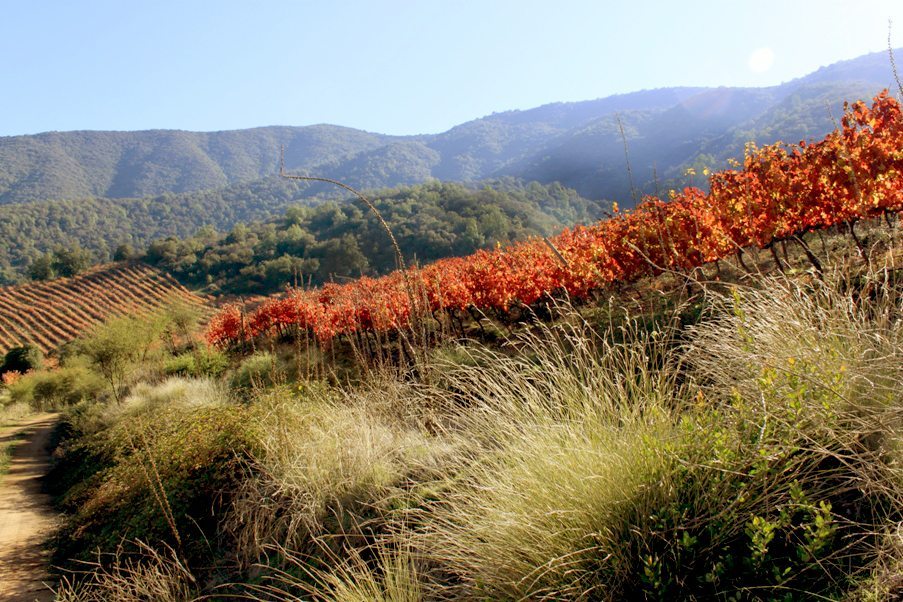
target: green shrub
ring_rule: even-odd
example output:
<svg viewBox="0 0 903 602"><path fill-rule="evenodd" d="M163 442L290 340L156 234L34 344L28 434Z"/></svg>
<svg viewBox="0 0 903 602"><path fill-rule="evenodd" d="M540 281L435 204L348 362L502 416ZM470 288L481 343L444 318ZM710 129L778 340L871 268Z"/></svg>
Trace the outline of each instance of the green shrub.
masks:
<svg viewBox="0 0 903 602"><path fill-rule="evenodd" d="M194 346L192 335L198 326L198 322L201 316L201 311L197 306L189 305L185 301L177 299L168 305L161 314L160 319L163 325L163 333L171 351L174 352L181 346L190 348Z"/></svg>
<svg viewBox="0 0 903 602"><path fill-rule="evenodd" d="M164 365L164 373L168 375L176 375L217 378L223 374L227 368L229 361L227 356L222 352L213 348L204 347L193 351L180 354L167 360Z"/></svg>
<svg viewBox="0 0 903 602"><path fill-rule="evenodd" d="M723 409L699 408L684 416L667 452L679 460L669 471L668 494L658 506L651 509L646 520L638 522L629 541L634 553L632 567L639 579L626 582L620 596L669 600L686 594L702 600L757 589L772 592L769 596L784 599L778 592L798 592L787 599L798 599L798 595L836 597L853 583L857 571L870 563L875 543L873 518L895 501L878 487L851 495L849 485L874 469L871 455L862 456L847 446L856 438L840 422L834 423L835 432L817 427L828 417L820 405L813 404L793 416L804 419L802 424L776 408L765 413L738 397Z"/></svg>
<svg viewBox="0 0 903 602"><path fill-rule="evenodd" d="M104 383L98 375L82 365L72 365L50 370L33 372L25 375L9 386L9 394L13 402L29 404L37 408L51 409L64 407L97 397L104 389Z"/></svg>
<svg viewBox="0 0 903 602"><path fill-rule="evenodd" d="M257 352L244 359L232 377L231 382L233 388L249 390L265 388L274 384L281 378L278 372L276 357L267 352Z"/></svg>
<svg viewBox="0 0 903 602"><path fill-rule="evenodd" d="M0 364L0 374L15 371L23 374L29 371L42 369L43 365L43 355L40 350L35 345L27 344L27 345L11 348L5 355L2 364Z"/></svg>
<svg viewBox="0 0 903 602"><path fill-rule="evenodd" d="M37 379L34 373L21 377L15 382L8 385L8 392L11 402L21 404L32 406L35 402L34 395L34 390Z"/></svg>
<svg viewBox="0 0 903 602"><path fill-rule="evenodd" d="M173 357L166 360L164 364L163 370L165 374L172 376L176 375L181 376L190 376L195 374L195 359L192 353L185 353Z"/></svg>
<svg viewBox="0 0 903 602"><path fill-rule="evenodd" d="M194 352L195 366L195 371L193 376L200 377L219 378L229 366L229 358L225 353L212 347L203 347L198 349Z"/></svg>
<svg viewBox="0 0 903 602"><path fill-rule="evenodd" d="M124 540L155 542L182 549L182 560L193 566L210 566L212 549L218 541L217 528L229 498L243 472L240 467L242 457L247 456L252 439L246 407L217 403L200 403L192 396L174 395L182 401L173 401L173 389L185 390L178 382L159 389L136 390L140 398L105 407L113 413L91 421L92 430L64 447L50 480L66 483L59 497L61 506L70 515L57 540L57 563L92 559L98 551L111 553L121 548ZM83 426L92 413L83 414L74 418Z"/></svg>

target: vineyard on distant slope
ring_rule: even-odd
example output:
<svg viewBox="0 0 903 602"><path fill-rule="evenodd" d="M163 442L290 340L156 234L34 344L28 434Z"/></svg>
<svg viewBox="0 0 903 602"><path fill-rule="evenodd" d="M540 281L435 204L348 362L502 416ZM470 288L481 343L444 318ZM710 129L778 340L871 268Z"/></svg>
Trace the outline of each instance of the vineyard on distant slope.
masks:
<svg viewBox="0 0 903 602"><path fill-rule="evenodd" d="M781 143L749 150L742 166L710 175L710 193L694 188L672 193L668 201L647 197L637 208L592 225L566 230L550 240L535 239L492 251L481 251L467 257L441 260L424 267L395 272L383 278L364 278L348 284L329 284L319 289L290 291L285 297L269 299L248 316L237 306L226 307L211 320L207 340L216 345L232 345L257 336L284 334L295 328L308 331L322 341L357 332L386 332L410 326L415 316L472 310L506 312L514 305L542 303L563 292L577 300L606 285L666 271L685 271L735 254L742 263L743 248L763 248L790 239L802 245L817 271L821 267L801 236L811 231L845 224L855 239L855 221L894 214L903 208L903 117L899 103L885 91L869 106L861 101L847 107L840 127L820 142L788 146Z"/></svg>
<svg viewBox="0 0 903 602"><path fill-rule="evenodd" d="M0 288L0 353L29 342L47 353L80 336L88 329L110 317L138 313L146 313L176 302L192 305L203 305L205 300L189 292L170 276L148 265L119 263L106 265L73 277Z"/></svg>

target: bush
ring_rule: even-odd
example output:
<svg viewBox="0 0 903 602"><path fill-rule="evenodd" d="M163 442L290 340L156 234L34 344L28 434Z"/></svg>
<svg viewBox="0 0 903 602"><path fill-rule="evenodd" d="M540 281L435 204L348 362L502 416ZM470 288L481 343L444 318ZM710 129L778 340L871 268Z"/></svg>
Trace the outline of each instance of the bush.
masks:
<svg viewBox="0 0 903 602"><path fill-rule="evenodd" d="M89 359L94 367L107 383L115 400L121 403L134 372L139 364L147 359L150 349L159 338L165 325L158 317L134 317L128 316L111 319L93 328L87 336L78 341L77 348L79 352Z"/></svg>
<svg viewBox="0 0 903 602"><path fill-rule="evenodd" d="M180 347L193 348L194 344L192 337L193 332L197 329L199 320L201 316L201 310L196 306L190 305L181 300L176 300L166 307L160 317L164 333L171 352L175 353Z"/></svg>
<svg viewBox="0 0 903 602"><path fill-rule="evenodd" d="M163 369L164 373L171 376L177 375L182 376L191 376L195 374L195 359L192 353L184 353L165 360Z"/></svg>
<svg viewBox="0 0 903 602"><path fill-rule="evenodd" d="M180 354L167 360L164 365L164 373L168 375L180 375L196 377L205 377L216 378L222 375L228 367L228 357L222 352L213 348L205 347L193 351Z"/></svg>
<svg viewBox="0 0 903 602"><path fill-rule="evenodd" d="M12 401L31 405L37 408L49 409L54 408L58 409L97 397L105 388L102 379L86 367L81 365L71 365L47 371L38 371L23 375L18 381L9 385L9 393Z"/></svg>
<svg viewBox="0 0 903 602"><path fill-rule="evenodd" d="M34 404L34 388L38 378L34 373L29 375L21 377L8 385L8 392L11 402L30 406Z"/></svg>
<svg viewBox="0 0 903 602"><path fill-rule="evenodd" d="M241 458L248 456L252 439L246 407L224 403L213 384L172 379L156 387L140 386L121 404L89 407L77 406L66 416L69 431L81 435L62 447L50 483L57 483L61 508L71 514L57 541L58 563L92 559L98 551L111 553L122 547L124 540L138 540L168 545L183 552L182 560L194 566L210 566L212 549L218 544L217 525L241 474ZM124 551L134 551L134 546L126 545Z"/></svg>
<svg viewBox="0 0 903 602"><path fill-rule="evenodd" d="M232 387L245 390L260 389L273 385L280 379L277 369L277 360L273 355L267 352L256 352L243 360L236 371L231 380Z"/></svg>
<svg viewBox="0 0 903 602"><path fill-rule="evenodd" d="M28 344L28 345L12 348L5 354L4 359L0 368L0 374L8 372L18 372L23 374L33 370L40 370L43 366L43 355L40 350L36 346Z"/></svg>

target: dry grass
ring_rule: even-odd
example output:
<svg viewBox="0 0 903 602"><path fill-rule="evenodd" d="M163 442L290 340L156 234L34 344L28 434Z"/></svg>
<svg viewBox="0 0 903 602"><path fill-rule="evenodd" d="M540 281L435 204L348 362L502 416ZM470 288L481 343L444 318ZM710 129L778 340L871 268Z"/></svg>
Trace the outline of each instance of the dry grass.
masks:
<svg viewBox="0 0 903 602"><path fill-rule="evenodd" d="M762 280L755 288L735 289L732 295L722 299L715 317L691 331L693 341L686 352L696 374L707 382L711 391L731 395L736 391L747 397L759 397L763 383L763 374L771 372L778 381L794 376L804 377L809 385L854 404L869 403L890 404L899 403L901 392L898 386L903 376L903 322L901 318L901 298L895 290L876 281L877 275L868 276L862 289L853 289L836 273L826 282L814 281L807 285L778 277Z"/></svg>
<svg viewBox="0 0 903 602"><path fill-rule="evenodd" d="M442 471L444 462L453 452L453 445L440 435L428 432L421 421L409 414L406 420L396 420L400 410L392 405L393 389L397 397L411 399L400 391L411 387L395 379L380 380L382 386L358 391L343 397L325 390L308 392L304 398L295 398L283 390L271 393L256 405L258 452L253 459L226 526L238 543L238 549L246 562L254 562L274 546L298 553L317 552L321 544L314 541L321 537L360 542L373 523L384 522L387 514L405 504L405 497L418 495L411 489L413 484Z"/></svg>
<svg viewBox="0 0 903 602"><path fill-rule="evenodd" d="M90 565L85 573L88 579L65 578L56 591L56 602L191 602L198 599L194 577L179 559L176 553L169 548L160 553L149 546L141 544L142 556L125 558L115 553L112 559Z"/></svg>
<svg viewBox="0 0 903 602"><path fill-rule="evenodd" d="M674 421L671 413L685 398L667 333L643 333L635 328L618 334L624 343L612 343L612 336L597 335L572 312L571 320L536 330L511 342L519 351L513 356L484 349L473 350L467 366L445 368L449 386L470 408L459 420L471 441L473 459L444 497L427 511L421 544L431 558L452 575L460 596L512 599L578 599L592 594L600 569L613 581L623 578L619 555L632 520L661 503L660 492L648 489L647 483L667 479L669 460L662 452L662 442L669 440Z"/></svg>
<svg viewBox="0 0 903 602"><path fill-rule="evenodd" d="M345 548L343 558L328 549L324 550L331 562L326 569L313 566L302 557L283 549L278 550L280 556L286 560L287 570L277 571L264 585L256 585L249 588L248 599L260 602L266 600L278 600L282 602L299 602L313 599L337 602L420 602L428 598L428 590L423 583L422 568L404 533L394 540L398 546L385 539L362 551L354 548ZM365 559L364 554L368 554L371 558Z"/></svg>
<svg viewBox="0 0 903 602"><path fill-rule="evenodd" d="M762 591L817 598L854 590L861 597L896 587L899 565L893 544L903 500L899 455L903 411L903 371L899 298L884 284L868 297L845 281L797 282L779 278L722 299L684 345L675 345L673 324L648 333L629 320L621 331L595 334L577 318L532 331L509 343L517 352L465 347L452 354L459 362L436 365L442 385L428 396L460 409L453 422L459 443L443 480L434 485L442 495L411 514L396 535L372 543L365 564L357 551L334 561L334 571L318 577L322 599L603 599L750 596ZM386 581L400 570L411 579Z"/></svg>
<svg viewBox="0 0 903 602"><path fill-rule="evenodd" d="M718 297L702 322L686 330L669 318L652 328L628 318L597 331L571 309L552 325L534 325L496 349L469 344L434 353L420 380L373 370L363 383L338 387L306 383L293 391L282 385L254 395L243 432L252 433L249 459L223 528L245 573L264 578L243 590L254 600L388 601L497 599L530 600L713 599L883 599L901 589L903 489L903 302L886 270L853 277L848 267L819 279L763 278ZM124 562L96 571L84 591L123 591L126 601L157 588L161 600L185 599L194 590L175 559L161 554L139 565ZM117 418L146 417L173 405L224 403L220 390L176 380L149 389L137 387Z"/></svg>
<svg viewBox="0 0 903 602"><path fill-rule="evenodd" d="M30 404L22 402L14 402L0 406L0 427L17 422L35 412Z"/></svg>

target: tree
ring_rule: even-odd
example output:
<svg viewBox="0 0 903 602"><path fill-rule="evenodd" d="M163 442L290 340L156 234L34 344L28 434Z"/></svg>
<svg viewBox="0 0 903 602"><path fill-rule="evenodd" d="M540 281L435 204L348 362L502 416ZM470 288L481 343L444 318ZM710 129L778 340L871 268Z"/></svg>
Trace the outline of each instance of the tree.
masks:
<svg viewBox="0 0 903 602"><path fill-rule="evenodd" d="M163 316L163 332L166 336L171 353L176 354L179 339L187 348L193 348L192 333L197 327L201 314L200 309L179 299L175 299L165 310Z"/></svg>
<svg viewBox="0 0 903 602"><path fill-rule="evenodd" d="M44 253L33 260L28 269L28 275L33 280L52 280L56 275L53 265L54 261L52 255L48 253Z"/></svg>
<svg viewBox="0 0 903 602"><path fill-rule="evenodd" d="M43 367L43 355L37 347L31 344L27 344L22 346L12 348L5 354L3 362L0 366L0 374L16 371L23 374L31 370L37 370Z"/></svg>
<svg viewBox="0 0 903 602"><path fill-rule="evenodd" d="M113 396L117 403L122 403L129 379L138 361L144 360L151 346L161 333L163 325L162 321L156 317L150 318L122 317L113 319L96 326L87 337L81 340L78 346L79 351L89 359L109 385Z"/></svg>
<svg viewBox="0 0 903 602"><path fill-rule="evenodd" d="M367 271L369 267L369 262L361 250L356 238L350 234L345 234L341 238L328 240L317 249L320 256L319 275L322 281L326 281L332 276L346 276L355 277Z"/></svg>
<svg viewBox="0 0 903 602"><path fill-rule="evenodd" d="M62 247L56 247L53 252L53 256L52 267L58 276L67 277L73 276L81 272L91 265L92 259L91 252L77 244L70 248Z"/></svg>
<svg viewBox="0 0 903 602"><path fill-rule="evenodd" d="M112 257L114 261L128 261L136 258L137 254L134 248L129 243L122 243L116 248Z"/></svg>

